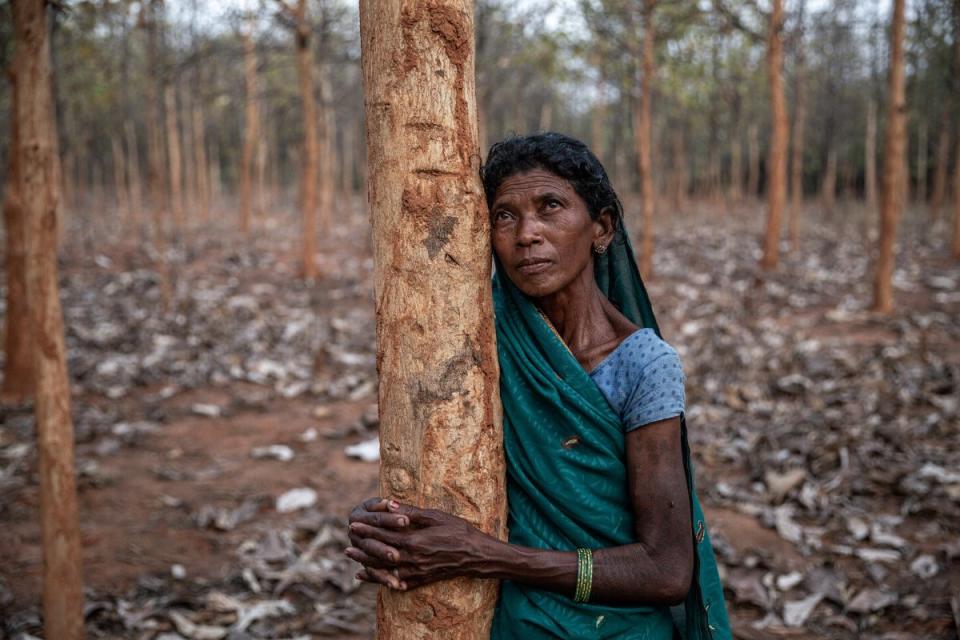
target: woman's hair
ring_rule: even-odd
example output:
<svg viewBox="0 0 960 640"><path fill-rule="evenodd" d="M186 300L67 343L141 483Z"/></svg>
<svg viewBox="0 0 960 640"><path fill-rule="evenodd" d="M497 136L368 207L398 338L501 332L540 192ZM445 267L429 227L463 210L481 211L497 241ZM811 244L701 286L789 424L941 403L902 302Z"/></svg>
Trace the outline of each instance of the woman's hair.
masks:
<svg viewBox="0 0 960 640"><path fill-rule="evenodd" d="M492 206L497 190L504 180L516 174L540 168L567 180L586 203L591 219L597 219L603 209L610 208L615 228L619 228L623 215L623 207L601 163L583 142L557 132L549 132L523 136L515 135L494 144L490 149L487 159L480 171L488 207Z"/></svg>

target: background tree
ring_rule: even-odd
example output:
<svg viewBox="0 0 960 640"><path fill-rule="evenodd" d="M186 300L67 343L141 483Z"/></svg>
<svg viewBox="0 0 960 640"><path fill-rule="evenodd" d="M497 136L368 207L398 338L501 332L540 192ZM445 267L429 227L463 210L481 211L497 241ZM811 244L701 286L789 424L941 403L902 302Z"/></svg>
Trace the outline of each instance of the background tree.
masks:
<svg viewBox="0 0 960 640"><path fill-rule="evenodd" d="M13 70L16 89L13 116L17 122L18 191L25 223L26 255L26 290L32 335L35 378L35 414L39 456L40 506L43 540L43 603L45 634L50 638L77 640L84 637L80 544L74 466L74 442L57 271L57 213L60 185L60 166L50 69L50 52L48 36L47 4L46 0L16 0L12 3L15 47Z"/></svg>
<svg viewBox="0 0 960 640"><path fill-rule="evenodd" d="M884 162L880 217L879 253L875 267L874 290L874 309L883 313L890 313L894 306L892 283L897 222L904 203L903 182L902 173L904 169L906 111L904 67L904 0L894 0L891 21L889 87L889 102L884 153Z"/></svg>

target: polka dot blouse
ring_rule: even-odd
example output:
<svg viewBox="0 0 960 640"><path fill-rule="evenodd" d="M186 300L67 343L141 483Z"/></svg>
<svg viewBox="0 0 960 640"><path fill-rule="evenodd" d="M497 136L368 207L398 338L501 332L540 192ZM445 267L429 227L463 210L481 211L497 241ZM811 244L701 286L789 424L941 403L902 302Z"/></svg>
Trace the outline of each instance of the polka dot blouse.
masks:
<svg viewBox="0 0 960 640"><path fill-rule="evenodd" d="M625 430L629 431L654 422L679 416L684 412L685 403L684 384L685 379L678 354L651 329L640 329L628 337L589 374L620 418Z"/></svg>

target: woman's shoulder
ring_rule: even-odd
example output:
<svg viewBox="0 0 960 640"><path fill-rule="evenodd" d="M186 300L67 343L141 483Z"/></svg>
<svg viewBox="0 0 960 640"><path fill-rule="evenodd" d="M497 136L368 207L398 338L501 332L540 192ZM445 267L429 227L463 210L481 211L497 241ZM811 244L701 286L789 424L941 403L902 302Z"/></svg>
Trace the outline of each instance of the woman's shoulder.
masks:
<svg viewBox="0 0 960 640"><path fill-rule="evenodd" d="M679 359L677 351L651 328L641 328L628 335L590 374L601 373L604 369L623 368L641 375L647 366L662 358Z"/></svg>

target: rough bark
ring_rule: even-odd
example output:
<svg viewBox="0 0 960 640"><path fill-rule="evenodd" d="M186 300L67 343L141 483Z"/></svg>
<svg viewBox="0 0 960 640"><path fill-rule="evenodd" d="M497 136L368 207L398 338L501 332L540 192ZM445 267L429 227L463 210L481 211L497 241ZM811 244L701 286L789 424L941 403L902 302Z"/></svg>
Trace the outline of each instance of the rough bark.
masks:
<svg viewBox="0 0 960 640"><path fill-rule="evenodd" d="M9 162L4 188L3 214L6 242L5 264L7 277L6 306L4 318L4 352L5 356L3 386L0 395L3 402L19 403L27 401L32 397L34 386L33 343L26 293L26 244L24 211L20 193L21 176L19 158L20 153L19 144L18 122L16 117L10 117ZM11 104L15 105L17 101L16 73L9 73ZM17 65L15 51L13 66Z"/></svg>
<svg viewBox="0 0 960 640"><path fill-rule="evenodd" d="M369 174L369 198L373 228L377 317L381 452L381 487L384 495L453 512L495 536L505 536L505 488L497 364L490 283L491 261L489 220L478 175L479 157L474 78L473 3L469 0L361 0L360 10ZM488 639L498 583L461 578L403 593L380 590L377 618L380 639Z"/></svg>
<svg viewBox="0 0 960 640"><path fill-rule="evenodd" d="M654 183L652 173L651 150L652 129L651 124L651 94L655 70L654 63L654 42L655 32L653 20L655 0L643 0L641 7L643 23L643 32L640 57L641 67L639 93L632 102L637 164L640 183L641 209L641 218L640 269L642 277L649 279L653 276L654 231L653 226L655 200Z"/></svg>
<svg viewBox="0 0 960 640"><path fill-rule="evenodd" d="M241 158L239 191L240 229L243 234L249 233L251 224L251 212L255 198L253 168L259 135L257 59L254 41L248 28L242 35L245 85L244 131Z"/></svg>
<svg viewBox="0 0 960 640"><path fill-rule="evenodd" d="M185 225L182 182L182 162L179 129L179 123L175 85L171 83L164 88L164 98L166 113L166 136L169 165L169 192L173 221L178 232L182 232Z"/></svg>
<svg viewBox="0 0 960 640"><path fill-rule="evenodd" d="M768 205L766 231L764 241L763 255L760 262L762 268L775 269L779 260L779 242L783 207L786 199L787 148L789 131L782 73L783 63L783 40L782 35L784 20L783 0L773 0L769 27L768 40L767 63L770 92L772 125L771 140L767 165L767 191Z"/></svg>
<svg viewBox="0 0 960 640"><path fill-rule="evenodd" d="M53 102L45 0L15 0L13 4L14 40L17 51L15 72L17 89L13 116L17 121L19 138L19 186L26 234L26 289L31 325L35 338L33 351L36 387L35 402L36 431L38 441L43 562L43 605L45 638L75 640L84 638L80 543L74 469L73 438L62 319L57 280L57 212L59 196L59 160Z"/></svg>
<svg viewBox="0 0 960 640"><path fill-rule="evenodd" d="M893 0L890 52L889 90L890 102L887 117L880 212L879 252L875 268L873 309L882 313L891 313L894 305L892 283L893 274L896 227L903 204L902 190L905 150L906 116L904 60L904 0Z"/></svg>
<svg viewBox="0 0 960 640"><path fill-rule="evenodd" d="M868 103L865 148L865 197L868 207L872 208L876 207L877 201L876 153L877 124L876 103L872 98Z"/></svg>
<svg viewBox="0 0 960 640"><path fill-rule="evenodd" d="M317 191L319 148L317 125L317 111L314 90L313 67L313 57L310 45L311 28L308 19L306 0L299 0L294 10L295 26L296 52L302 108L304 138L303 143L303 168L301 178L302 251L301 259L302 276L309 281L317 277L317 268L315 259L317 227Z"/></svg>

